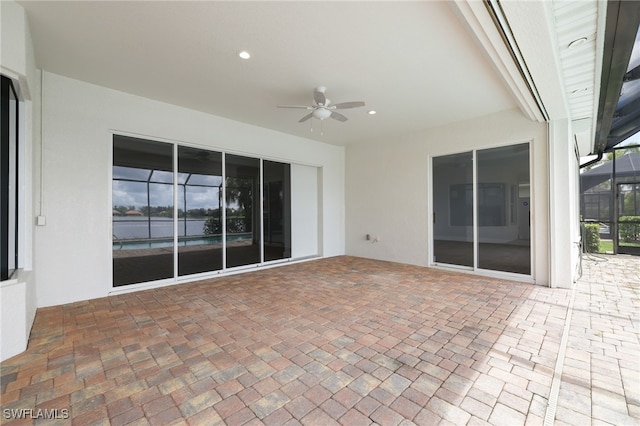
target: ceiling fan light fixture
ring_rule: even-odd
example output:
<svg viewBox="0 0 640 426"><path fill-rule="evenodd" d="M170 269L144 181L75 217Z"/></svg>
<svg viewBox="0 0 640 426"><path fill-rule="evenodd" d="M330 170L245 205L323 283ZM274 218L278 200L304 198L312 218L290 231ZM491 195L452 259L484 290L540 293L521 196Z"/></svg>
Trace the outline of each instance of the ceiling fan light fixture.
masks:
<svg viewBox="0 0 640 426"><path fill-rule="evenodd" d="M323 120L330 117L332 113L333 112L325 108L318 108L313 110L312 114L314 118L321 120Z"/></svg>
<svg viewBox="0 0 640 426"><path fill-rule="evenodd" d="M313 103L310 105L277 105L278 108L286 108L303 109L309 112L299 120L298 123L302 123L314 118L322 121L328 118L330 118L340 122L346 122L348 118L336 110L356 108L365 106L365 102L361 101L356 101L344 102L333 104L325 95L326 87L322 86L319 86L314 89L313 96Z"/></svg>

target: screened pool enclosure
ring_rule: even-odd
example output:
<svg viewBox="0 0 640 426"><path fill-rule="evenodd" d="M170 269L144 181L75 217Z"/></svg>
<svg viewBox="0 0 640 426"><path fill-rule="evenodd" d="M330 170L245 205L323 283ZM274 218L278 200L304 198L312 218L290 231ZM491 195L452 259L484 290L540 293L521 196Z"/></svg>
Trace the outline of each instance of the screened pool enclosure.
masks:
<svg viewBox="0 0 640 426"><path fill-rule="evenodd" d="M591 251L627 254L640 254L640 145L623 145L612 150L603 161L582 170L580 177L580 200L581 216L583 224L583 240L587 240L588 228L597 227L598 235L597 241L592 244L584 244L585 250Z"/></svg>

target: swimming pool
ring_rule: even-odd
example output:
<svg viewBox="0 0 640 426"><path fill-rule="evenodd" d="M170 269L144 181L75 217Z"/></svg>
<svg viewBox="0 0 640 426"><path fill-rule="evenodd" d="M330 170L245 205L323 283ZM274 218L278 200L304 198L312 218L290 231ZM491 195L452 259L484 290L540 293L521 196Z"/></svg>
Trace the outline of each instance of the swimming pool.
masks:
<svg viewBox="0 0 640 426"><path fill-rule="evenodd" d="M112 246L112 250L137 250L161 248L172 248L174 243L173 238L154 238L152 239L141 239L119 240L114 240ZM205 245L214 245L222 243L222 235L186 237L178 237L178 247ZM240 234L235 234L227 235L226 241L228 242L249 240L253 237L251 233L244 233Z"/></svg>

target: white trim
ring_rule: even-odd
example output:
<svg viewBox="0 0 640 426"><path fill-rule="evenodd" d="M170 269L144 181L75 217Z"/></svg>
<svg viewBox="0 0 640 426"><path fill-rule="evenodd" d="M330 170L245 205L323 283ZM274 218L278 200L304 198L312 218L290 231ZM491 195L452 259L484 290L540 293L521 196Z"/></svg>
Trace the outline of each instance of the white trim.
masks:
<svg viewBox="0 0 640 426"><path fill-rule="evenodd" d="M535 99L532 95L515 62L487 9L485 2L470 0L456 0L453 4L461 17L467 24L470 31L484 49L489 58L515 98L520 109L530 120L541 122L546 121Z"/></svg>
<svg viewBox="0 0 640 426"><path fill-rule="evenodd" d="M17 141L16 154L17 180L16 184L17 196L17 210L16 214L17 230L15 237L17 240L17 248L15 270L21 269L25 269L27 254L33 250L28 251L27 248L32 249L27 236L30 232L32 222L30 212L27 208L31 198L32 194L31 188L27 185L27 175L30 180L30 173L27 174L27 165L31 172L31 158L27 161L26 152L27 154L26 121L26 102L18 97L17 102Z"/></svg>
<svg viewBox="0 0 640 426"><path fill-rule="evenodd" d="M260 157L259 162L259 208L258 210L260 227L259 234L259 238L260 244L259 248L260 254L260 259L259 263L260 265L264 264L264 200L264 196L263 192L264 188L264 169L263 164L264 160Z"/></svg>
<svg viewBox="0 0 640 426"><path fill-rule="evenodd" d="M434 260L434 250L433 237L434 231L433 223L434 219L433 198L433 155L427 155L427 179L428 179L426 195L427 195L427 224L425 237L427 241L427 260L426 264L429 266L434 266L437 264Z"/></svg>
<svg viewBox="0 0 640 426"><path fill-rule="evenodd" d="M472 226L473 242L472 240L473 248L473 270L477 271L479 267L479 233L478 210L478 173L477 148L472 151Z"/></svg>
<svg viewBox="0 0 640 426"><path fill-rule="evenodd" d="M487 2L491 7L494 12L497 21L496 25L499 26L514 57L513 59L517 65L521 77L525 82L530 96L541 114L541 119L537 121L546 121L548 118L543 102L528 68L525 60L514 35L511 31L511 27L505 15L501 5L498 0L488 0ZM544 9L548 11L549 7Z"/></svg>
<svg viewBox="0 0 640 426"><path fill-rule="evenodd" d="M535 213L537 206L536 191L534 190L536 186L533 174L535 164L534 161L534 145L533 140L529 140L529 174L530 196L530 206L529 210L530 232L529 239L530 237L530 254L531 276L533 280L533 283L537 283L537 278L535 273L536 261L536 248L539 243L535 237L537 225L535 218Z"/></svg>
<svg viewBox="0 0 640 426"><path fill-rule="evenodd" d="M257 154L255 152L236 150L227 148L217 145L211 145L179 139L174 139L134 132L126 131L111 128L107 131L117 135L143 139L151 141L162 142L176 144L180 146L201 149L210 151L223 152L229 154L267 160L270 161L285 163L302 165L314 167L322 167L322 163L315 163L300 161L296 159L285 157L279 157Z"/></svg>
<svg viewBox="0 0 640 426"><path fill-rule="evenodd" d="M530 284L536 284L536 281L531 277L526 275L513 273L481 269L474 270L469 267L460 266L444 264L437 264L435 263L428 266L436 269L451 272L458 272L473 275L486 277L520 282Z"/></svg>
<svg viewBox="0 0 640 426"><path fill-rule="evenodd" d="M145 290L202 281L215 279L219 277L226 277L243 273L255 271L259 271L287 265L301 263L319 259L322 257L318 256L307 256L298 259L289 258L271 262L267 262L261 265L257 264L246 265L227 269L223 271L214 271L206 273L188 275L182 276L177 280L171 279L167 279L141 283L132 284L115 287L111 287L106 296L130 293Z"/></svg>
<svg viewBox="0 0 640 426"><path fill-rule="evenodd" d="M17 274L19 270L17 268L8 280L0 281L0 288L10 287L19 284L17 283L22 283L22 281L18 280L17 275L19 274Z"/></svg>
<svg viewBox="0 0 640 426"><path fill-rule="evenodd" d="M176 281L179 275L178 264L178 259L179 247L178 242L179 238L178 235L179 221L178 190L178 144L173 144L172 149L173 185L172 184L174 209L173 218L173 279ZM186 223L186 210L185 213L184 211ZM185 187L185 197L186 195L186 185ZM148 213L151 217L151 212Z"/></svg>
<svg viewBox="0 0 640 426"><path fill-rule="evenodd" d="M45 216L44 201L44 194L45 182L44 177L45 165L44 156L45 150L44 139L44 113L43 113L45 105L45 89L44 76L45 74L43 70L37 70L40 74L40 96L39 127L40 131L39 162L39 204L38 208L39 216Z"/></svg>
<svg viewBox="0 0 640 426"><path fill-rule="evenodd" d="M221 204L219 207L222 213L221 218L222 222L221 226L222 254L222 267L221 271L224 272L227 270L226 260L227 262L226 236L227 238L226 225L227 222L226 217L226 212L227 208L226 195L226 152L223 151L221 160L222 166L222 183L221 187L222 189Z"/></svg>
<svg viewBox="0 0 640 426"><path fill-rule="evenodd" d="M107 193L108 217L108 224L106 244L108 244L106 252L108 253L110 267L108 268L109 274L108 286L106 289L107 293L114 288L113 283L114 279L113 266L113 241L115 235L113 231L113 165L114 137L115 133L108 131L107 136L109 139L107 143L110 148L107 158L109 162L107 169L107 181L108 189Z"/></svg>
<svg viewBox="0 0 640 426"><path fill-rule="evenodd" d="M591 126L590 139L592 142L590 148L594 148L592 152L596 152L596 137L597 119L602 81L601 69L603 69L604 49L605 40L607 1L598 1L598 13L596 30L595 67L596 72L594 80L593 101L593 112Z"/></svg>

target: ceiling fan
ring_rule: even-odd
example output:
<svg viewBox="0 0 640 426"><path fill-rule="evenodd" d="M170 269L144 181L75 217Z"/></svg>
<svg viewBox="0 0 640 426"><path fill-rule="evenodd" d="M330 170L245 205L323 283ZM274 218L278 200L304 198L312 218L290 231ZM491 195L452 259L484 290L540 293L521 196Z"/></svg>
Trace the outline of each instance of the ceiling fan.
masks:
<svg viewBox="0 0 640 426"><path fill-rule="evenodd" d="M365 103L361 101L343 102L344 103L331 104L331 102L325 95L327 88L324 86L319 86L314 89L313 96L314 104L309 106L297 105L278 105L278 108L290 108L305 109L311 111L310 113L298 120L299 123L307 121L311 118L315 118L322 121L328 118L331 118L344 123L348 118L342 114L339 113L335 110L355 108L365 106Z"/></svg>

